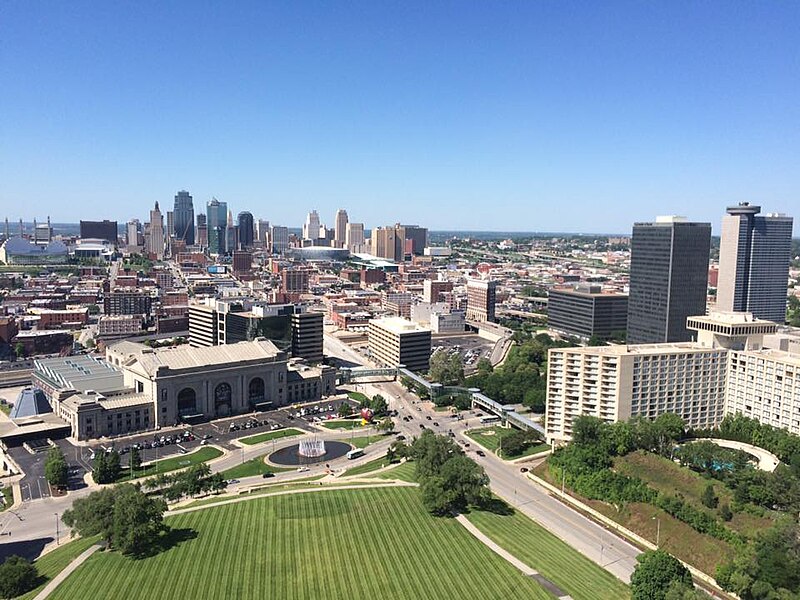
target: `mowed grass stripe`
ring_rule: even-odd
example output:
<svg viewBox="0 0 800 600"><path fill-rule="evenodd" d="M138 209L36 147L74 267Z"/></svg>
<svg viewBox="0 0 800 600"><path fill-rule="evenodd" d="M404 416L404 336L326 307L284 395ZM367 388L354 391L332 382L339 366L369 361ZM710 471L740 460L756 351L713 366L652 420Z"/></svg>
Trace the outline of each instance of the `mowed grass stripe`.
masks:
<svg viewBox="0 0 800 600"><path fill-rule="evenodd" d="M453 519L434 519L423 510L417 489L402 488L344 490L261 498L239 504L216 507L168 518L168 522L174 529L195 529L197 538L186 540L153 557L135 561L107 551L94 556L55 591L53 599L131 600L161 598L176 600L278 599L282 600L321 599L443 599L550 599L550 595L476 540Z"/></svg>
<svg viewBox="0 0 800 600"><path fill-rule="evenodd" d="M627 586L611 574L557 538L533 521L518 511L508 517L478 510L467 515L468 519L485 534L505 549L555 583L565 591L575 600L615 600L628 597L629 593Z"/></svg>

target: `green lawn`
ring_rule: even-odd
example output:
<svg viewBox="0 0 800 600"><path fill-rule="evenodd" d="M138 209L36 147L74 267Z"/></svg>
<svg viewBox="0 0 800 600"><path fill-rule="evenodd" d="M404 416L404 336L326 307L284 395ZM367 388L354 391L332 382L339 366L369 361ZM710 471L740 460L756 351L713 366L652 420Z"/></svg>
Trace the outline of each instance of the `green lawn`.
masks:
<svg viewBox="0 0 800 600"><path fill-rule="evenodd" d="M498 426L490 426L482 428L470 430L466 432L467 436L480 444L490 451L495 452L500 447L500 440L514 431L513 429L506 428ZM550 449L549 444L543 443L530 445L523 453L513 456L509 456L504 453L501 454L501 458L514 459L532 455Z"/></svg>
<svg viewBox="0 0 800 600"><path fill-rule="evenodd" d="M618 600L628 598L629 592L626 585L611 574L570 547L529 518L518 511L508 516L482 511L473 511L466 517L485 534L505 549L555 583L575 600Z"/></svg>
<svg viewBox="0 0 800 600"><path fill-rule="evenodd" d="M415 463L411 461L407 461L407 462L400 464L377 475L374 477L381 479L392 479L412 482L416 482L416 468Z"/></svg>
<svg viewBox="0 0 800 600"><path fill-rule="evenodd" d="M389 463L385 455L372 460L359 466L349 469L344 472L343 476L348 476L363 475L377 470L389 465Z"/></svg>
<svg viewBox="0 0 800 600"><path fill-rule="evenodd" d="M133 560L112 552L94 555L50 595L53 600L113 599L124 600L163 598L218 600L241 600L279 598L283 600L318 599L440 599L451 598L483 600L502 599L553 600L549 593L480 543L453 519L432 517L423 509L418 490L406 488L355 489L269 497L170 517L167 522L186 538L155 557ZM572 565L564 563L565 572Z"/></svg>
<svg viewBox="0 0 800 600"><path fill-rule="evenodd" d="M366 427L362 426L362 422L360 418L359 419L345 420L334 420L324 421L320 424L325 428L333 430L343 429L350 430L366 429Z"/></svg>
<svg viewBox="0 0 800 600"><path fill-rule="evenodd" d="M390 434L377 433L372 435L355 437L345 440L341 440L347 442L353 445L354 447L362 449L366 448L368 445L379 442L384 437Z"/></svg>
<svg viewBox="0 0 800 600"><path fill-rule="evenodd" d="M247 445L253 445L264 442L303 434L303 432L297 429L290 428L288 429L283 429L265 432L255 435L238 439L240 442Z"/></svg>
<svg viewBox="0 0 800 600"><path fill-rule="evenodd" d="M121 475L118 481L125 481L173 471L212 460L223 455L222 451L216 448L207 446L191 453L160 460L143 467L133 473L133 477L130 476L130 471L123 468Z"/></svg>
<svg viewBox="0 0 800 600"><path fill-rule="evenodd" d="M54 577L60 572L74 559L87 549L98 540L98 536L89 538L80 538L72 541L68 541L69 538L62 542L61 546L43 556L35 561L39 574L44 579L38 587L31 591L19 597L18 600L29 600L35 597L48 581Z"/></svg>
<svg viewBox="0 0 800 600"><path fill-rule="evenodd" d="M280 468L269 465L264 462L264 455L263 455L244 462L221 473L225 479L235 479L252 476L259 475L266 473L277 473L287 471L293 469L287 468Z"/></svg>
<svg viewBox="0 0 800 600"><path fill-rule="evenodd" d="M347 393L348 397L356 402L360 403L369 402L370 400L367 395L360 392L355 391L351 391Z"/></svg>

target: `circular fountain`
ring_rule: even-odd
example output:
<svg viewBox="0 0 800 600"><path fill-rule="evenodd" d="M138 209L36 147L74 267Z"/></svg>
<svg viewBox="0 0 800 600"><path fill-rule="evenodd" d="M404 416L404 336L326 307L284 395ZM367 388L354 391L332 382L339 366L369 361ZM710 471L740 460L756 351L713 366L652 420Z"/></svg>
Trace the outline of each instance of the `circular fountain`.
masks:
<svg viewBox="0 0 800 600"><path fill-rule="evenodd" d="M343 456L353 448L350 444L338 441L325 440L313 437L307 437L298 443L280 449L269 455L268 461L274 464L288 466L299 466L337 459Z"/></svg>
<svg viewBox="0 0 800 600"><path fill-rule="evenodd" d="M308 458L317 458L326 455L325 440L316 438L311 438L309 439L305 439L300 441L297 452L301 457Z"/></svg>

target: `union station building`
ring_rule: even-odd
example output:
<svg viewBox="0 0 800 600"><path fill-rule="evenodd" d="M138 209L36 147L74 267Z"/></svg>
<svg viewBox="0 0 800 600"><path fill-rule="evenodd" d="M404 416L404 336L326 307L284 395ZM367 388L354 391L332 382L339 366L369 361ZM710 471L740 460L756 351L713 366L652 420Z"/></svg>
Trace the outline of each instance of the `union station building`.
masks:
<svg viewBox="0 0 800 600"><path fill-rule="evenodd" d="M127 434L187 422L191 423L250 412L274 409L296 402L310 402L335 393L335 369L328 366L308 366L301 360L291 359L266 338L258 338L254 341L200 348L185 346L152 349L144 345L125 341L108 346L104 360L88 355L37 360L32 378L33 385L44 392L54 413L71 425L71 436L81 440Z"/></svg>

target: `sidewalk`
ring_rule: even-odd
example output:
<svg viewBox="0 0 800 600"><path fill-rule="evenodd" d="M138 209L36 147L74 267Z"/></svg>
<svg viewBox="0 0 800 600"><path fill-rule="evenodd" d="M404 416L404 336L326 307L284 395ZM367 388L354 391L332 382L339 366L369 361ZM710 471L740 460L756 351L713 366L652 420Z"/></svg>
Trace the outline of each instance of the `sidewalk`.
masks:
<svg viewBox="0 0 800 600"><path fill-rule="evenodd" d="M71 562L67 567L51 580L48 583L34 598L34 600L43 600L49 596L58 586L62 582L95 552L103 547L99 544L94 544Z"/></svg>
<svg viewBox="0 0 800 600"><path fill-rule="evenodd" d="M468 520L463 514L458 514L456 519L468 532L491 550L511 564L525 575L534 579L547 590L561 600L572 600L571 597L562 590L555 584L493 541Z"/></svg>

